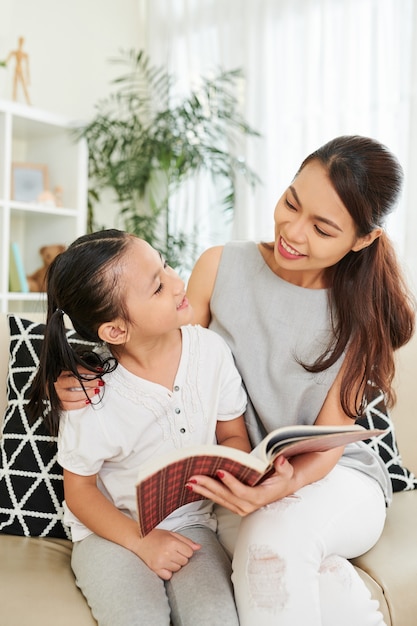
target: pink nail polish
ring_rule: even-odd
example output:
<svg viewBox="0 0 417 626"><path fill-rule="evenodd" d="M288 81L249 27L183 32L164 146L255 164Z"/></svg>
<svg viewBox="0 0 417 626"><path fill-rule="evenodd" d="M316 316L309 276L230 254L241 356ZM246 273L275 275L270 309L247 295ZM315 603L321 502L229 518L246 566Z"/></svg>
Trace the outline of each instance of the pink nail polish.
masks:
<svg viewBox="0 0 417 626"><path fill-rule="evenodd" d="M225 474L224 473L223 471L219 470L216 472L216 476L220 479L223 479Z"/></svg>
<svg viewBox="0 0 417 626"><path fill-rule="evenodd" d="M88 397L85 401L85 403L86 405L91 404L91 401Z"/></svg>
<svg viewBox="0 0 417 626"><path fill-rule="evenodd" d="M185 485L185 489L186 489L191 492L193 491L193 487L191 485L187 484Z"/></svg>
<svg viewBox="0 0 417 626"><path fill-rule="evenodd" d="M103 380L99 379L97 382L97 383L99 387L103 387L105 383L104 382Z"/></svg>
<svg viewBox="0 0 417 626"><path fill-rule="evenodd" d="M100 389L99 388L95 388L94 390L94 394L96 395L100 393Z"/></svg>

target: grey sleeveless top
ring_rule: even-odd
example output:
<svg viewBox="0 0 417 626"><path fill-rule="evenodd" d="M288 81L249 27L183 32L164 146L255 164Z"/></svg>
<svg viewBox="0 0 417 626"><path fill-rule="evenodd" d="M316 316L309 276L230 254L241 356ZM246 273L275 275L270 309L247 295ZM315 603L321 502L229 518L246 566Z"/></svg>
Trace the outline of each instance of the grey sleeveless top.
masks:
<svg viewBox="0 0 417 626"><path fill-rule="evenodd" d="M279 278L266 264L255 242L232 242L224 246L211 299L211 319L210 328L220 334L230 346L248 394L248 402L245 418L252 445L257 445L268 432L280 426L296 424L313 424L342 363L342 359L323 372L313 374L306 371L301 363L313 363L328 345L332 335L328 291L299 287ZM347 445L340 463L360 470L378 480L389 504L391 497L391 483L385 465L377 454L365 443Z"/></svg>

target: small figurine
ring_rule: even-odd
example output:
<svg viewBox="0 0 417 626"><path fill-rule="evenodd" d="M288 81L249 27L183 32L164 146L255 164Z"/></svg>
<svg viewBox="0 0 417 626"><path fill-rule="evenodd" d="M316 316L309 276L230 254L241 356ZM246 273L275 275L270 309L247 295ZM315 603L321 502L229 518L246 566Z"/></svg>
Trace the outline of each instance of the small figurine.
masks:
<svg viewBox="0 0 417 626"><path fill-rule="evenodd" d="M63 188L60 186L56 186L54 189L55 203L57 207L63 207Z"/></svg>
<svg viewBox="0 0 417 626"><path fill-rule="evenodd" d="M46 189L42 192L41 192L37 198L37 202L45 206L50 207L54 207L56 206L56 202L54 194L50 191L50 190Z"/></svg>
<svg viewBox="0 0 417 626"><path fill-rule="evenodd" d="M5 62L7 64L11 58L15 57L15 68L13 84L13 100L17 101L17 92L18 84L20 83L24 93L27 104L31 104L27 88L30 80L29 75L29 58L27 53L22 50L24 42L24 38L19 36L18 43L18 48L15 50L10 52Z"/></svg>

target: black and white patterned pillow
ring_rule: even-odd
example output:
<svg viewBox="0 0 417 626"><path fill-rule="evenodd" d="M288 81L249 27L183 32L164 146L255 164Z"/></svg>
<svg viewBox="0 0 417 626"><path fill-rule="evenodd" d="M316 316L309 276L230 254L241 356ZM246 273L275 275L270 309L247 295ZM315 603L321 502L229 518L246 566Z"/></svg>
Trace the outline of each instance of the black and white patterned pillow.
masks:
<svg viewBox="0 0 417 626"><path fill-rule="evenodd" d="M368 402L363 416L355 422L368 429L374 428L387 430L384 434L365 441L380 455L386 466L391 479L392 487L394 492L412 490L417 488L417 477L403 465L402 459L398 447L393 422L385 403L384 395L381 393L376 393L374 398Z"/></svg>
<svg viewBox="0 0 417 626"><path fill-rule="evenodd" d="M27 394L34 377L38 364L45 326L9 314L10 338L10 354L7 386L8 402L4 418L2 438L0 442L0 533L29 536L70 538L69 531L63 523L63 472L57 461L57 451L56 438L50 437L40 417L33 425L29 424L25 411L25 407L28 401ZM68 331L69 342L85 345L89 344L77 338L74 331Z"/></svg>

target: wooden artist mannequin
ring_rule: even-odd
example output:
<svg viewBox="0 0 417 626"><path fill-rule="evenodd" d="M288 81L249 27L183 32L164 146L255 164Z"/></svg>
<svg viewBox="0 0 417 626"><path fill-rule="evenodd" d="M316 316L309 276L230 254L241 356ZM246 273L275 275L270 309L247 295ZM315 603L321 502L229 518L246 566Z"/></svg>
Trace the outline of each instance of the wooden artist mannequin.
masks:
<svg viewBox="0 0 417 626"><path fill-rule="evenodd" d="M13 56L16 62L13 83L13 100L17 100L17 92L18 84L20 83L24 93L27 104L31 104L27 88L29 81L29 58L27 53L23 52L24 38L20 37L18 41L18 48L15 50L10 52L6 60L6 64Z"/></svg>

